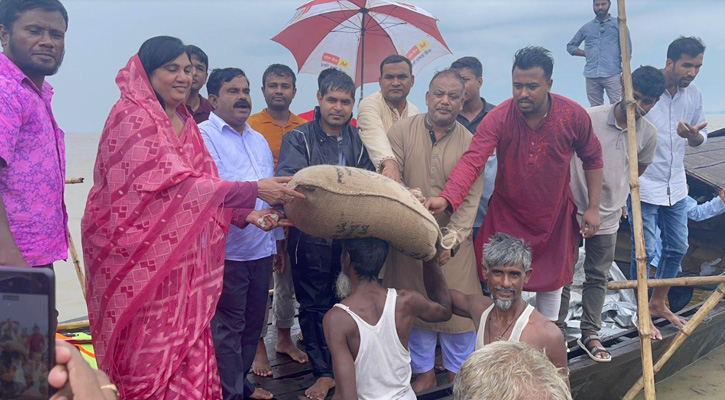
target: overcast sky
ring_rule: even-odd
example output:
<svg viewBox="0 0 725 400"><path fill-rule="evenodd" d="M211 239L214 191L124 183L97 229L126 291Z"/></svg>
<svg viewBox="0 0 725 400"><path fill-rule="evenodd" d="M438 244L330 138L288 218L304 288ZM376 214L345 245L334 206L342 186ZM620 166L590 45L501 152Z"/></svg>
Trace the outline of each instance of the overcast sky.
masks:
<svg viewBox="0 0 725 400"><path fill-rule="evenodd" d="M254 113L265 107L260 89L262 72L270 63L284 63L297 70L294 58L286 48L270 40L293 17L295 10L305 1L287 0L215 0L64 0L70 19L64 63L57 75L47 79L55 88L53 107L60 126L68 133L99 133L119 93L114 81L116 74L147 38L163 34L177 36L186 43L199 45L210 56L210 67L241 67L250 78ZM438 26L453 54L442 57L426 67L416 77L416 84L409 97L423 112L425 89L434 72L447 66L457 58L469 55L477 56L484 65L484 96L489 102L498 103L511 96L510 71L513 54L517 49L529 45L541 45L552 51L555 57L553 91L571 98L587 106L583 76L584 58L571 56L565 51L566 44L581 26L594 17L591 0L484 0L445 1L441 0L406 0L429 11L439 19ZM633 46L632 69L640 65L664 66L667 45L679 35L699 35L707 45L703 67L695 83L703 92L706 114L725 113L725 99L722 82L716 71L722 71L725 58L725 43L722 17L725 13L725 1L629 0L627 11ZM304 112L315 106L316 76L302 74L298 78L298 93L291 107L293 112ZM377 84L365 85L367 95L378 89ZM616 16L616 3L609 12Z"/></svg>

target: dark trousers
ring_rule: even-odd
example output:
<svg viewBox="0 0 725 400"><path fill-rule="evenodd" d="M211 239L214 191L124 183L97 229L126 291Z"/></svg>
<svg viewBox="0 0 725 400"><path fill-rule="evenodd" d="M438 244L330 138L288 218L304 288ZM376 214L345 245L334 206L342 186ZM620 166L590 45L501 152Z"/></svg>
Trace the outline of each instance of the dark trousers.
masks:
<svg viewBox="0 0 725 400"><path fill-rule="evenodd" d="M297 300L300 306L299 311L299 324L304 337L304 344L315 378L328 377L333 377L333 372L330 352L324 337L323 326L323 318L326 312L330 310L338 300L335 293L335 285L337 277L341 270L340 259L341 250L339 244L335 243L331 247L324 245L312 244L308 243L303 250L291 248L290 255L293 281Z"/></svg>
<svg viewBox="0 0 725 400"><path fill-rule="evenodd" d="M223 393L224 400L234 400L246 398L254 392L254 385L246 378L253 362L266 311L272 256L262 259L250 261L237 261L225 260L223 290L217 306L216 312L211 322L212 333Z"/></svg>
<svg viewBox="0 0 725 400"><path fill-rule="evenodd" d="M601 316L606 294L606 288L610 269L614 258L617 233L605 235L597 235L584 241L586 255L584 263L585 279L582 292L582 314L580 328L583 336L597 333L601 328ZM564 321L568 311L571 284L565 286L562 292L562 301L557 325L562 329L566 326Z"/></svg>

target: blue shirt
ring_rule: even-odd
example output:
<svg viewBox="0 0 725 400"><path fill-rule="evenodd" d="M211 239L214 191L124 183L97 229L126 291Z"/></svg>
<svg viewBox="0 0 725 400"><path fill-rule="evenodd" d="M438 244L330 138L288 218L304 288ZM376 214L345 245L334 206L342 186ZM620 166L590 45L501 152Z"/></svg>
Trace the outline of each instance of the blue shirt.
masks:
<svg viewBox="0 0 725 400"><path fill-rule="evenodd" d="M240 134L214 113L211 113L209 119L199 125L202 137L206 146L217 166L220 178L230 181L257 181L274 176L274 163L272 153L265 138L246 124L244 131ZM265 258L276 253L276 240L284 240L284 232L281 227L269 232L265 232L255 226L250 225L243 229L231 225L225 247L225 259L235 261L250 261ZM260 199L256 199L255 209L260 210L270 208L268 204Z"/></svg>
<svg viewBox="0 0 725 400"><path fill-rule="evenodd" d="M604 21L600 22L596 18L584 25L579 30L567 45L567 51L573 55L574 51L578 49L581 43L585 41L585 46L584 50L586 59L584 74L585 78L604 78L622 74L621 59L621 54L619 38L619 28L617 19L610 16ZM631 40L628 34L630 56L632 51Z"/></svg>

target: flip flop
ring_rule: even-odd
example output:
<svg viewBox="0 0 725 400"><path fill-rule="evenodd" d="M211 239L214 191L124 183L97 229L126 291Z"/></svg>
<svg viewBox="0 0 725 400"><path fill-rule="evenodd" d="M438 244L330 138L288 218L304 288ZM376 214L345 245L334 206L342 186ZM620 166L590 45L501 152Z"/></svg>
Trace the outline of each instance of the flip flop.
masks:
<svg viewBox="0 0 725 400"><path fill-rule="evenodd" d="M611 361L611 353L605 348L601 346L594 346L590 348L588 345L592 340L596 340L601 341L597 334L589 335L585 337L583 341L578 337L577 342L581 349L583 349L593 361L598 362L605 363ZM606 359L597 357L600 353L605 353L610 354L610 358Z"/></svg>

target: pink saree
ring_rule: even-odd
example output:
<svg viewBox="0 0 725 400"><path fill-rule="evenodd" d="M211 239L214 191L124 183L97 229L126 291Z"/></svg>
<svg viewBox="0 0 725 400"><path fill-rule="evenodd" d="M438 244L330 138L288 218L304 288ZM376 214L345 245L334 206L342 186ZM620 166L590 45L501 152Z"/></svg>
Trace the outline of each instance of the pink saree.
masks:
<svg viewBox="0 0 725 400"><path fill-rule="evenodd" d="M182 103L176 111L186 119L182 134L177 137L168 118L156 97L137 55L118 74L116 81L121 91L121 98L112 109L102 133L94 173L94 185L90 192L82 222L82 237L86 274L87 302L94 345L99 366L119 388L123 399L221 399L221 391L210 329L210 325L222 288L225 235L232 217L232 209L223 207L226 195L235 190L234 183L220 180L213 160L205 148L197 126ZM256 182L245 185L243 204L251 210L255 205Z"/></svg>

